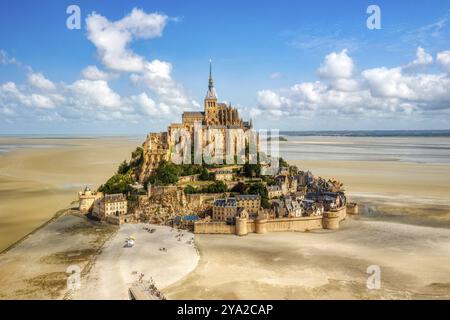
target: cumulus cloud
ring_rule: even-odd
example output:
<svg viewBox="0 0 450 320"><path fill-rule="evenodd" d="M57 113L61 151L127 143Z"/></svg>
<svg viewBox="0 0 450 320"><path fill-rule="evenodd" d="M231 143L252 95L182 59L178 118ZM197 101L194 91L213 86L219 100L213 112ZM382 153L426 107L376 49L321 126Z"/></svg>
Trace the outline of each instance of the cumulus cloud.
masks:
<svg viewBox="0 0 450 320"><path fill-rule="evenodd" d="M155 13L148 14L141 10L134 8L131 13L122 19L115 22L111 22L104 17L94 12L87 17L86 22L88 35L88 39L96 46L100 60L109 68L116 71L137 72L143 69L145 61L143 57L136 54L128 47L131 41L135 39L149 39L161 36L164 28L167 22L168 16Z"/></svg>
<svg viewBox="0 0 450 320"><path fill-rule="evenodd" d="M8 82L0 85L0 104L8 106L10 103L12 107L13 106L22 105L28 107L40 108L47 109L52 109L56 107L56 103L62 98L61 95L55 94L47 95L36 93L27 93L18 88L14 82Z"/></svg>
<svg viewBox="0 0 450 320"><path fill-rule="evenodd" d="M345 49L338 53L335 52L331 53L325 57L325 60L319 69L318 72L321 77L327 79L344 79L351 78L353 73L354 65L353 61L347 54L348 50Z"/></svg>
<svg viewBox="0 0 450 320"><path fill-rule="evenodd" d="M46 90L50 91L55 89L56 87L54 83L46 78L42 73L29 73L27 79L28 77L28 82L33 86L39 89Z"/></svg>
<svg viewBox="0 0 450 320"><path fill-rule="evenodd" d="M88 39L96 46L98 55L102 63L108 68L117 72L127 72L132 73L130 77L133 83L139 86L145 85L148 89L158 97L160 103L169 105L175 113L193 106L186 94L183 87L172 78L172 66L170 62L163 61L156 59L149 61L134 52L129 46L133 40L142 39L149 39L160 37L167 23L168 19L166 15L155 13L148 14L139 9L133 9L131 13L120 20L113 22L96 13L90 14L86 20L88 32Z"/></svg>
<svg viewBox="0 0 450 320"><path fill-rule="evenodd" d="M107 80L114 79L115 75L105 72L99 69L98 68L98 67L94 65L91 65L83 69L81 73L84 78L90 80Z"/></svg>
<svg viewBox="0 0 450 320"><path fill-rule="evenodd" d="M437 60L445 69L449 74L450 72L450 51L444 51L437 54Z"/></svg>
<svg viewBox="0 0 450 320"><path fill-rule="evenodd" d="M375 117L391 116L397 114L409 115L415 113L423 113L450 110L450 78L448 74L422 73L414 72L414 68L407 68L403 66L388 68L384 66L363 70L359 74L355 74L355 65L347 50L328 54L317 71L321 81L297 83L288 88L277 90L264 89L257 93L258 110L268 111L273 115L284 115L306 117L311 117L319 115L355 116L368 118ZM406 66L425 66L433 64L433 58L422 48L417 48L416 59ZM446 68L450 56L447 51L438 54L436 60Z"/></svg>
<svg viewBox="0 0 450 320"><path fill-rule="evenodd" d="M133 9L129 14L117 21L112 21L94 12L86 18L87 38L95 45L98 58L103 65L104 69L92 64L81 70L81 79L68 84L52 82L41 73L32 71L31 67L27 67L27 82L20 85L13 82L0 83L0 113L5 116L31 118L46 121L63 121L70 119L98 120L103 121L116 120L136 122L146 116L158 119L171 116L188 108L201 108L198 102L188 98L182 86L172 78L172 63L157 59L149 60L133 51L130 46L133 41L140 39L152 39L161 36L169 17L158 13L147 13L139 9ZM141 93L123 97L111 87L109 82L126 73ZM0 64L9 64L16 63L15 59L9 57L5 51L0 50Z"/></svg>
<svg viewBox="0 0 450 320"><path fill-rule="evenodd" d="M73 90L79 98L79 100L82 100L85 104L95 106L110 108L120 108L122 104L120 95L115 92L111 89L106 81L102 80L89 80L83 79L75 82L69 86L69 89Z"/></svg>
<svg viewBox="0 0 450 320"><path fill-rule="evenodd" d="M339 90L346 91L353 91L358 89L358 83L352 78L354 71L354 63L352 59L348 56L348 49L344 49L339 52L333 52L329 54L325 57L324 61L318 70L318 74L320 78L331 86Z"/></svg>

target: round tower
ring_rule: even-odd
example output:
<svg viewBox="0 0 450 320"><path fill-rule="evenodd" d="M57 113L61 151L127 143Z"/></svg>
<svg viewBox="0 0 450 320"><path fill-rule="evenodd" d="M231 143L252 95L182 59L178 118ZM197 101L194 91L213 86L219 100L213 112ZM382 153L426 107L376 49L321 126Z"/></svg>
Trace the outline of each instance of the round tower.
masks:
<svg viewBox="0 0 450 320"><path fill-rule="evenodd" d="M267 219L266 219L263 217L258 217L255 222L255 232L258 234L263 234L267 233L267 227L266 229L267 223Z"/></svg>
<svg viewBox="0 0 450 320"><path fill-rule="evenodd" d="M236 223L235 227L236 229L235 231L236 235L241 236L247 235L248 234L247 223L248 219L245 217L237 217L236 219Z"/></svg>

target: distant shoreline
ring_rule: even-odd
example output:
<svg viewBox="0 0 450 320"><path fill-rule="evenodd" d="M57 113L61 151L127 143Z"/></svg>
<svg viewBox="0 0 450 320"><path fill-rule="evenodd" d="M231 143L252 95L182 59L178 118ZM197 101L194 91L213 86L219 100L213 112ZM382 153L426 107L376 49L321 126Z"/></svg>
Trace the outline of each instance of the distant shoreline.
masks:
<svg viewBox="0 0 450 320"><path fill-rule="evenodd" d="M291 136L329 136L360 137L450 137L450 129L444 129L440 130L280 130L280 135ZM56 134L52 134L48 133L40 134L27 133L19 134L4 134L0 133L0 138L11 138L44 139L88 139L115 138L138 138L145 137L147 133L119 134Z"/></svg>
<svg viewBox="0 0 450 320"><path fill-rule="evenodd" d="M293 136L324 136L347 137L450 137L450 130L339 130L335 131L329 130L331 131L280 131L280 135Z"/></svg>

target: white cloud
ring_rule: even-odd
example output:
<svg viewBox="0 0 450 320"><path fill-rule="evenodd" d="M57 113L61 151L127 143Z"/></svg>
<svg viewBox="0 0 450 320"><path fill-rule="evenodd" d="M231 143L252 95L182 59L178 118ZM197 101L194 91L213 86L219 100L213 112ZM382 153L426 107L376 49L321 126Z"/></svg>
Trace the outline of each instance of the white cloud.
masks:
<svg viewBox="0 0 450 320"><path fill-rule="evenodd" d="M122 19L115 22L110 22L109 20L95 12L88 16L86 20L88 35L88 39L96 46L99 57L104 64L109 68L116 71L137 72L144 70L145 58L134 53L128 46L133 39L149 39L161 36L164 28L167 22L168 16L155 13L148 14L139 9L134 8L131 13Z"/></svg>
<svg viewBox="0 0 450 320"><path fill-rule="evenodd" d="M319 69L318 73L322 78L329 79L342 79L351 78L353 74L354 64L352 60L347 53L348 49L343 49L340 53L333 52L326 56L324 62Z"/></svg>
<svg viewBox="0 0 450 320"><path fill-rule="evenodd" d="M33 86L39 89L40 89L49 91L57 89L54 83L46 78L42 73L29 73L27 79L28 77L28 82Z"/></svg>
<svg viewBox="0 0 450 320"><path fill-rule="evenodd" d="M10 102L13 105L22 105L28 107L40 108L45 109L52 109L56 107L56 102L58 99L58 95L47 95L36 93L31 93L29 94L24 92L17 87L15 83L11 82L7 82L0 86L0 103L7 106Z"/></svg>
<svg viewBox="0 0 450 320"><path fill-rule="evenodd" d="M170 105L177 113L187 108L190 108L192 104L184 92L182 86L175 82L171 77L172 65L167 62L158 60L154 60L150 62L146 62L144 71L139 74L131 74L131 80L137 85L144 85L154 92L159 98L161 102Z"/></svg>
<svg viewBox="0 0 450 320"><path fill-rule="evenodd" d="M416 59L413 62L414 65L427 65L433 63L433 59L431 55L425 51L426 50L421 47L418 47L416 55Z"/></svg>
<svg viewBox="0 0 450 320"><path fill-rule="evenodd" d="M363 71L362 75L368 83L370 89L373 96L390 97L413 100L417 97L414 91L409 87L407 79L403 75L400 68L388 69L384 67L376 68Z"/></svg>
<svg viewBox="0 0 450 320"><path fill-rule="evenodd" d="M139 9L133 9L128 15L117 21L111 21L94 12L86 18L87 38L95 45L98 57L107 70L102 70L94 65L88 66L81 71L82 79L77 80L70 84L61 83L57 84L48 79L41 73L34 72L28 67L27 83L21 85L11 82L0 84L0 113L4 115L22 117L28 117L44 121L63 121L69 119L102 120L100 121L119 120L136 123L146 116L150 116L156 119L170 116L192 106L198 108L202 107L196 101L188 98L184 91L183 87L172 78L172 63L155 59L150 61L133 51L130 46L133 41L139 39L149 39L160 37L169 18L163 14L153 13L148 14ZM130 78L136 86L149 90L151 94L144 92L138 95L127 96L122 97L110 87L108 81L117 78L122 73L131 73ZM0 50L0 64L16 63L4 51ZM50 112L44 109L55 109Z"/></svg>
<svg viewBox="0 0 450 320"><path fill-rule="evenodd" d="M352 59L348 55L348 49L344 49L340 52L333 52L327 55L324 61L318 70L318 74L323 81L328 84L332 87L338 90L345 91L354 91L359 89L359 85L357 81L353 79L354 67L354 63Z"/></svg>
<svg viewBox="0 0 450 320"><path fill-rule="evenodd" d="M94 65L91 65L82 70L82 75L85 79L92 80L109 80L114 78L115 76L113 75L98 69L98 67Z"/></svg>
<svg viewBox="0 0 450 320"><path fill-rule="evenodd" d="M75 82L68 87L74 91L78 98L86 104L89 105L110 108L119 108L122 106L121 99L120 95L115 92L111 89L106 81L102 80L89 80L83 79Z"/></svg>
<svg viewBox="0 0 450 320"><path fill-rule="evenodd" d="M269 113L273 115L309 117L334 115L339 117L354 116L368 118L401 115L421 114L450 111L450 76L445 74L421 73L414 72L414 68L406 68L402 66L390 68L381 67L364 70L355 76L353 60L347 55L347 49L338 53L334 52L326 56L318 72L322 81L297 83L289 88L277 90L264 89L257 93L258 108L263 116L267 110L277 110ZM434 63L432 58L424 49L419 48L416 53L416 58L413 65L428 65ZM443 52L438 55L437 60L445 67L450 52Z"/></svg>
<svg viewBox="0 0 450 320"><path fill-rule="evenodd" d="M150 39L161 36L167 22L169 18L166 15L155 13L148 14L139 9L133 9L131 13L120 20L113 22L98 14L94 13L88 16L86 20L88 32L88 39L96 46L99 58L106 67L117 72L131 72L131 80L138 86L145 86L153 92L159 99L159 104L166 105L174 112L179 112L187 108L192 108L191 99L188 98L183 87L172 78L172 67L171 63L156 59L149 61L132 51L129 46L132 41L138 39Z"/></svg>
<svg viewBox="0 0 450 320"><path fill-rule="evenodd" d="M10 57L5 50L0 50L0 64L7 65L11 64L20 65L20 62L15 59L14 57Z"/></svg>
<svg viewBox="0 0 450 320"><path fill-rule="evenodd" d="M282 107L283 105L283 101L281 97L276 93L272 91L268 90L263 90L258 92L257 97L258 102L260 106L264 109L278 109Z"/></svg>
<svg viewBox="0 0 450 320"><path fill-rule="evenodd" d="M448 73L450 73L450 51L444 51L437 54L437 61L445 68Z"/></svg>

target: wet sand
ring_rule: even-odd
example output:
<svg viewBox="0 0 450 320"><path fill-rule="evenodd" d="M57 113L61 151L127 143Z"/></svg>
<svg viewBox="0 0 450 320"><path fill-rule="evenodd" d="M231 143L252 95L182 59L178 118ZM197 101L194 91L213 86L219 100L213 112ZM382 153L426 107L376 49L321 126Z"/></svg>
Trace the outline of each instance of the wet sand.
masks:
<svg viewBox="0 0 450 320"><path fill-rule="evenodd" d="M186 278L162 291L168 299L423 299L450 299L450 279L448 275L450 260L450 230L378 221L348 219L344 221L340 230L334 231L324 230L306 233L274 233L262 235L251 234L243 238L235 236L219 235L196 235L196 242L201 254L199 266ZM367 268L373 264L381 268L381 288L377 290L369 290L366 285L368 277Z"/></svg>
<svg viewBox="0 0 450 320"><path fill-rule="evenodd" d="M0 137L0 145L7 145L12 146L10 151L0 153L0 251L6 248L51 218L57 211L68 206L72 201L77 200L77 191L87 185L97 187L112 175L121 161L128 159L131 151L141 143L141 139L129 138L124 137L85 139L26 138Z"/></svg>
<svg viewBox="0 0 450 320"><path fill-rule="evenodd" d="M71 214L69 209L61 216L53 220L38 230L29 235L22 241L6 252L0 254L0 299L64 299L69 292L67 285L68 275L67 270L69 266L79 267L80 275L83 276L88 273L90 264L96 256L106 240L118 230L116 226L98 223L83 217Z"/></svg>

